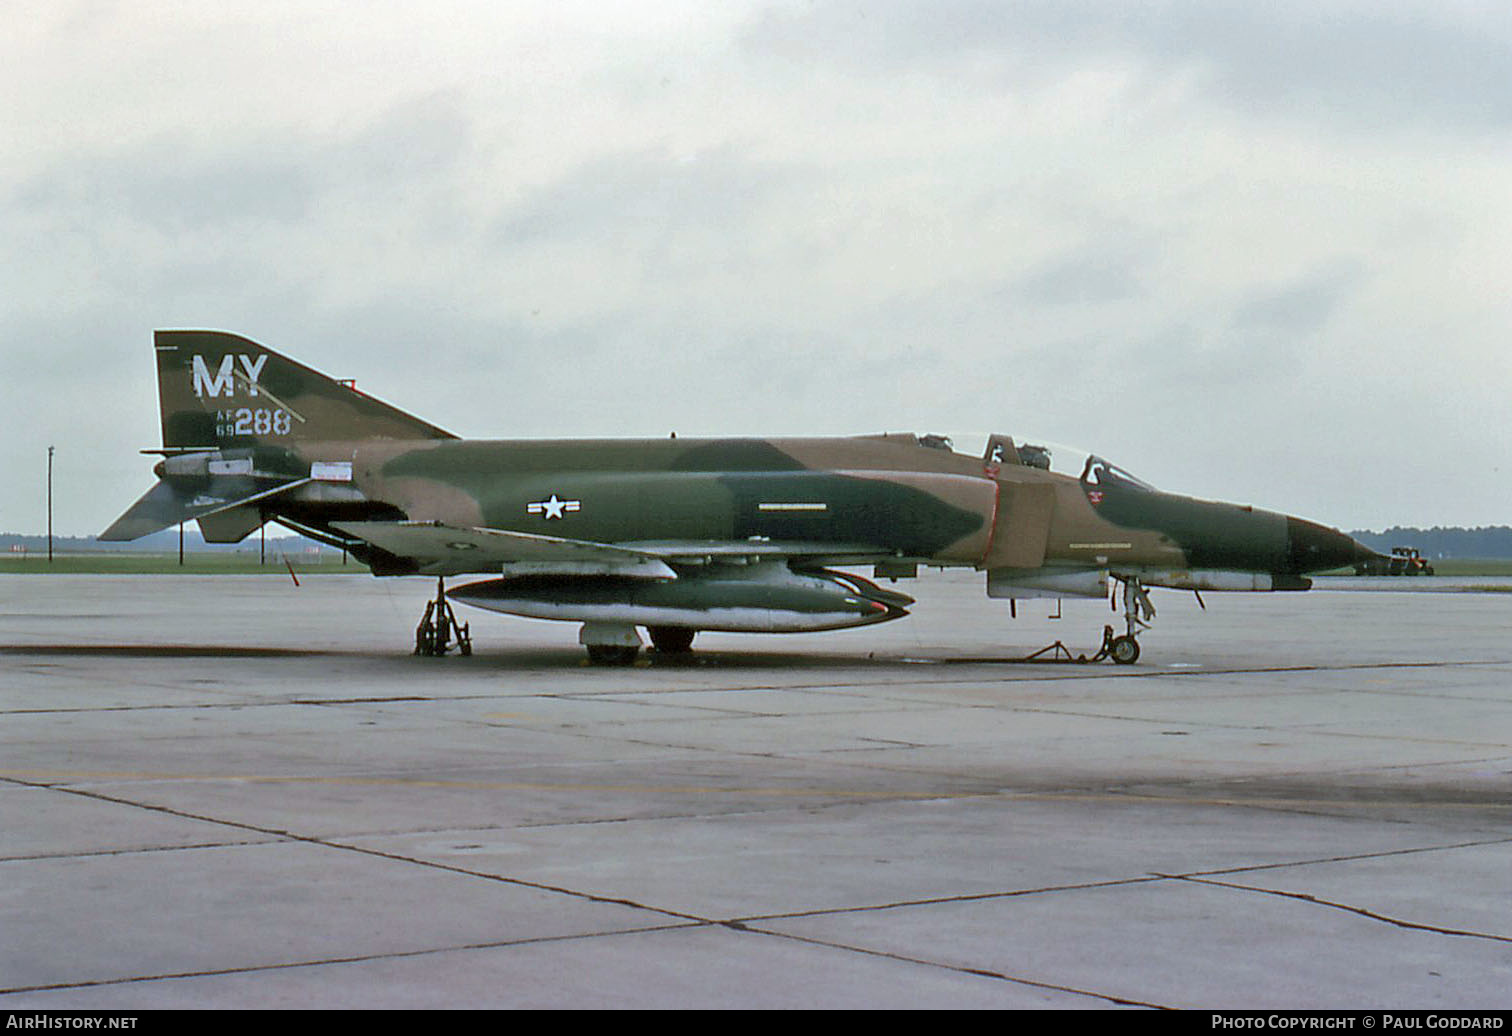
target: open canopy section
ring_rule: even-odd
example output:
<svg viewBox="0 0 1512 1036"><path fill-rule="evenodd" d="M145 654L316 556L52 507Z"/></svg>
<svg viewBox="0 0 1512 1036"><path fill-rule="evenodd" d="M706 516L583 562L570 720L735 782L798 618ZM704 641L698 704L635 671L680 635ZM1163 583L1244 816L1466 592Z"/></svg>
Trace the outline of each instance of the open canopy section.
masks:
<svg viewBox="0 0 1512 1036"><path fill-rule="evenodd" d="M917 435L920 446L951 451L960 455L980 457L987 466L1022 465L1065 475L1095 486L1120 485L1149 490L1154 487L1125 470L1086 450L1040 438L978 433L947 434L931 433Z"/></svg>

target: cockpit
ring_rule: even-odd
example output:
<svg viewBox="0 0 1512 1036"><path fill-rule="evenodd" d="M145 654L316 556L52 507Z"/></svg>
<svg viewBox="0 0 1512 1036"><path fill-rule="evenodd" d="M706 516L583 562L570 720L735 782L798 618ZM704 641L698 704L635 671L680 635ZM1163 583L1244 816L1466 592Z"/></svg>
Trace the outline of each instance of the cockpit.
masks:
<svg viewBox="0 0 1512 1036"><path fill-rule="evenodd" d="M946 450L960 455L980 457L987 471L995 471L1009 465L1021 465L1076 478L1088 486L1118 486L1154 491L1154 487L1117 466L1088 451L1039 439L1016 440L1007 435L995 434L986 436L928 434L916 436L919 445L926 448ZM973 443L983 443L980 451L971 448Z"/></svg>
<svg viewBox="0 0 1512 1036"><path fill-rule="evenodd" d="M1122 469L1096 456L1087 456L1080 479L1084 484L1096 486L1117 486L1130 487L1147 491L1154 491L1154 487L1130 474Z"/></svg>

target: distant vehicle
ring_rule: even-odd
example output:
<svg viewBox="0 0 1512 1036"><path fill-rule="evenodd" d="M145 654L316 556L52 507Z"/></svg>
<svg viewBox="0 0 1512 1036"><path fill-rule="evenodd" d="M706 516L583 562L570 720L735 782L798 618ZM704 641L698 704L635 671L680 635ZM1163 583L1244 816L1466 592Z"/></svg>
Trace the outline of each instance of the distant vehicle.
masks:
<svg viewBox="0 0 1512 1036"><path fill-rule="evenodd" d="M1381 555L1356 562L1355 569L1356 575L1417 576L1434 576L1434 569L1427 559L1423 558L1417 548L1408 546L1394 546L1389 556Z"/></svg>

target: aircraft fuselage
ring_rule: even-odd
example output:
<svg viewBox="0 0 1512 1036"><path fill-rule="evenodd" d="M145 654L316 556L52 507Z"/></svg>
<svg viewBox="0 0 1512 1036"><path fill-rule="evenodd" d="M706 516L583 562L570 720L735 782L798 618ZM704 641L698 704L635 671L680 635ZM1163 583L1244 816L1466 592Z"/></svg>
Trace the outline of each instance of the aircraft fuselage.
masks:
<svg viewBox="0 0 1512 1036"><path fill-rule="evenodd" d="M1097 457L995 434L980 452L959 451L947 437L898 433L829 438L546 440L465 440L243 338L219 332L165 330L156 336L164 456L155 469L160 481L101 536L128 540L193 519L211 542L236 542L270 520L347 550L379 575L491 576L450 595L491 610L583 622L588 647L632 653L642 624L672 650L701 628L781 632L861 625L901 617L912 600L839 568L874 567L874 575L898 578L925 566L964 566L986 571L988 595L1007 598L1104 594L1110 578L1124 584L1130 617L1125 655L1135 656L1136 610L1153 616L1143 586L1220 590L1307 589L1306 573L1350 565L1372 553L1342 533L1279 513L1161 492ZM449 613L441 589L432 610Z"/></svg>

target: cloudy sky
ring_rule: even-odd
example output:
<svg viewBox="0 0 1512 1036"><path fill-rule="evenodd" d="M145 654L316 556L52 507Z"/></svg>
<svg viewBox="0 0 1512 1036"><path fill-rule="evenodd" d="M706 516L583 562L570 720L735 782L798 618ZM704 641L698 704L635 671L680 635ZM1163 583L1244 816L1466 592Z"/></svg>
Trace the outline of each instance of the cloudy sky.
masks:
<svg viewBox="0 0 1512 1036"><path fill-rule="evenodd" d="M56 445L56 529L66 535L96 534L148 487L159 434L150 332L157 326L238 331L458 433L478 437L800 434L973 430L1083 444L1163 488L1288 511L1342 527L1512 524L1512 349L1512 10L1504 2L1293 0L928 0L651 0L647 2L8 0L0 12L0 416L0 532L45 529L46 446Z"/></svg>

